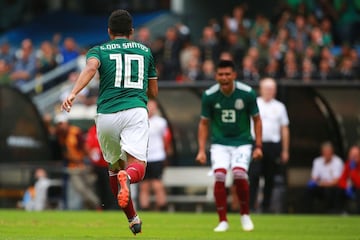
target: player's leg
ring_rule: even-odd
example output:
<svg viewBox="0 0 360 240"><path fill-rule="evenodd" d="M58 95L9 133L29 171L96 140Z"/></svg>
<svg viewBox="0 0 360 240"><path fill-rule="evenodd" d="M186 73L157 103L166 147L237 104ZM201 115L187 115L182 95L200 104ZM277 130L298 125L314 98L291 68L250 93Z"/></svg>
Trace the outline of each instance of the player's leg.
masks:
<svg viewBox="0 0 360 240"><path fill-rule="evenodd" d="M119 195L122 195L121 199L122 199L120 207L121 207L128 219L131 231L135 234L141 231L141 222L137 215L131 200L130 191L130 178L136 181L138 171L136 170L129 169L129 167L134 168L139 166L140 172L144 172L146 162L142 161L139 161L131 155L127 154L122 147L121 142L122 133L126 125L127 118L123 111L112 114L101 114L96 117L97 133L99 142L105 159L109 164L109 179L112 192L118 199L118 203L120 203L119 199Z"/></svg>
<svg viewBox="0 0 360 240"><path fill-rule="evenodd" d="M231 165L234 179L234 182L236 187L236 191L240 204L241 223L244 231L252 231L254 228L254 226L249 215L250 215L249 204L249 186L248 175L247 173L251 157L251 153L252 145L246 145L235 148L232 153Z"/></svg>
<svg viewBox="0 0 360 240"><path fill-rule="evenodd" d="M258 202L259 182L261 174L262 164L262 160L253 160L255 161L251 161L248 174L249 175L250 191L250 203L249 201L250 209L252 210L256 210L258 207Z"/></svg>
<svg viewBox="0 0 360 240"><path fill-rule="evenodd" d="M120 136L120 143L122 151L126 154L126 160L127 164L125 170L120 170L118 174L118 180L120 188L117 196L119 205L128 217L130 229L135 234L141 232L141 221L137 215L132 203L130 188L130 183L138 183L144 178L146 167L146 163L149 128L147 112L145 108L136 108L127 110L121 112L121 116L125 127L122 130Z"/></svg>
<svg viewBox="0 0 360 240"><path fill-rule="evenodd" d="M141 209L144 210L149 210L150 208L150 200L151 184L151 180L147 179L144 179L143 181L139 183L139 204Z"/></svg>
<svg viewBox="0 0 360 240"><path fill-rule="evenodd" d="M153 162L152 181L151 179L152 188L154 192L156 203L156 209L159 210L163 210L166 206L167 200L165 188L161 179L162 177L164 166L164 162L162 161L156 161L158 162Z"/></svg>
<svg viewBox="0 0 360 240"><path fill-rule="evenodd" d="M261 160L263 163L263 172L265 183L264 187L263 196L262 209L264 213L270 212L271 206L270 206L274 185L274 181L276 170L277 165L276 160L277 162L280 158L281 150L281 146L280 144L268 143L264 143L263 148L263 157Z"/></svg>
<svg viewBox="0 0 360 240"><path fill-rule="evenodd" d="M212 168L214 172L215 179L214 188L214 195L216 208L219 219L219 225L213 230L216 232L220 232L227 231L229 227L227 216L227 194L225 185L227 169L229 168L230 164L230 155L227 146L220 145L216 144L212 144L210 149L211 155Z"/></svg>

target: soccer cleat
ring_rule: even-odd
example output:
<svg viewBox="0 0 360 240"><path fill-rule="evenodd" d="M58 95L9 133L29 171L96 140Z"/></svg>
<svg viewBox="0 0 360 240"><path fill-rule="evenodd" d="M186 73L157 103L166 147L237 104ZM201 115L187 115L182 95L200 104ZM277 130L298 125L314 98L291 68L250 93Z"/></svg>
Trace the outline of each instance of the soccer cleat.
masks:
<svg viewBox="0 0 360 240"><path fill-rule="evenodd" d="M221 221L215 229L214 227L214 232L224 232L228 230L229 229L229 225L227 221Z"/></svg>
<svg viewBox="0 0 360 240"><path fill-rule="evenodd" d="M246 214L241 216L241 221L242 227L244 231L252 231L254 229L254 225L249 215Z"/></svg>
<svg viewBox="0 0 360 240"><path fill-rule="evenodd" d="M142 222L138 216L136 216L131 220L129 220L129 227L130 229L133 233L135 236L137 233L141 233Z"/></svg>
<svg viewBox="0 0 360 240"><path fill-rule="evenodd" d="M120 170L117 176L120 187L119 190L117 197L118 201L118 205L122 208L128 207L127 206L130 200L130 180L129 180L127 172L123 170Z"/></svg>

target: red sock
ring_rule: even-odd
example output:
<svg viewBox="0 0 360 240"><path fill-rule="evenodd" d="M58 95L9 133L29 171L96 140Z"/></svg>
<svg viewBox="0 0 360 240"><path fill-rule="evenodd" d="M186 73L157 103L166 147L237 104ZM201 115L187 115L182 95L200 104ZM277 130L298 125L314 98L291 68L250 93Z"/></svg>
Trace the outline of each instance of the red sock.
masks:
<svg viewBox="0 0 360 240"><path fill-rule="evenodd" d="M111 170L109 170L109 179L111 190L114 196L117 197L118 191L118 185L117 172L115 172Z"/></svg>
<svg viewBox="0 0 360 240"><path fill-rule="evenodd" d="M126 171L128 175L130 178L130 183L135 183L140 182L143 178L145 174L145 167L143 164L137 163L132 163L127 166Z"/></svg>
<svg viewBox="0 0 360 240"><path fill-rule="evenodd" d="M246 179L236 179L234 180L236 187L236 191L240 204L240 215L249 214L249 187L248 180Z"/></svg>
<svg viewBox="0 0 360 240"><path fill-rule="evenodd" d="M122 209L125 214L129 220L130 219L131 219L135 217L136 216L136 212L133 205L133 200L132 202L131 198L127 206L128 207L126 207Z"/></svg>
<svg viewBox="0 0 360 240"><path fill-rule="evenodd" d="M219 217L219 221L227 221L227 194L225 186L226 173L226 169L216 169L214 172L215 178L214 191L214 195L217 212Z"/></svg>

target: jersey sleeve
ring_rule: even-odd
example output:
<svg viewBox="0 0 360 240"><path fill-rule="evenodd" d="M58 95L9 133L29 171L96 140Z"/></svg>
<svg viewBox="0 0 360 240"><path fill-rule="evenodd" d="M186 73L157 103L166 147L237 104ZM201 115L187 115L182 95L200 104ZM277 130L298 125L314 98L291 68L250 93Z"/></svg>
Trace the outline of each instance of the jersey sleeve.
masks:
<svg viewBox="0 0 360 240"><path fill-rule="evenodd" d="M256 94L254 90L251 90L249 93L248 103L249 109L248 108L249 112L249 113L251 116L255 116L255 115L259 114L259 111L257 103L257 98Z"/></svg>
<svg viewBox="0 0 360 240"><path fill-rule="evenodd" d="M154 59L151 53L150 54L149 61L148 76L149 79L156 78L157 78L157 73L156 71Z"/></svg>
<svg viewBox="0 0 360 240"><path fill-rule="evenodd" d="M207 96L205 92L204 92L202 96L201 114L201 117L204 118L210 118L211 114L210 116L211 111L211 107L208 95Z"/></svg>
<svg viewBox="0 0 360 240"><path fill-rule="evenodd" d="M101 65L100 56L100 52L99 47L94 47L92 48L87 52L86 59L87 60L91 58L96 58L99 62Z"/></svg>

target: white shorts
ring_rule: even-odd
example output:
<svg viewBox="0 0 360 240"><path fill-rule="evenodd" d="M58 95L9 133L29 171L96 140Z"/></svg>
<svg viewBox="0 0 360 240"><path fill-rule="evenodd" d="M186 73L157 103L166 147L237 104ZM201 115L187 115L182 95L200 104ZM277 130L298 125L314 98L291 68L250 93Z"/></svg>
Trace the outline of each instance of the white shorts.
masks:
<svg viewBox="0 0 360 240"><path fill-rule="evenodd" d="M130 109L109 114L98 114L95 119L97 130L97 134L104 158L108 163L113 164L120 159L126 161L126 153L127 153L142 161L146 161L147 157L147 153L149 133L149 127L148 114L146 108L133 108Z"/></svg>
<svg viewBox="0 0 360 240"><path fill-rule="evenodd" d="M248 172L249 165L251 160L252 146L251 144L244 145L240 146L229 146L217 144L212 144L210 150L211 156L212 170L221 169L232 169L236 167L242 168Z"/></svg>

